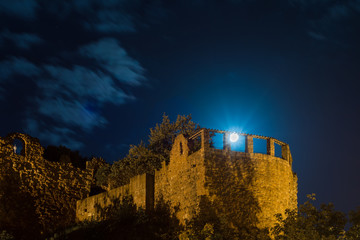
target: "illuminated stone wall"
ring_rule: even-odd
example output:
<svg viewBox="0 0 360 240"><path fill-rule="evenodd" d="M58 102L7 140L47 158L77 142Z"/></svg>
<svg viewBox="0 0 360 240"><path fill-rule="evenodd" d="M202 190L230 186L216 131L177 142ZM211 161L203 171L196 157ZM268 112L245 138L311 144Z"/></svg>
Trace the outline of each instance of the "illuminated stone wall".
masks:
<svg viewBox="0 0 360 240"><path fill-rule="evenodd" d="M73 167L71 163L63 163L49 162L42 157L44 150L37 139L24 134L14 133L4 138L0 138L0 170L8 173L11 172L19 178L21 188L27 192L29 192L35 203L36 212L45 230L50 231L67 225L75 220L76 201L88 197L93 174L92 170L84 170ZM24 150L22 154L16 154L13 148L15 139L21 140Z"/></svg>
<svg viewBox="0 0 360 240"><path fill-rule="evenodd" d="M182 223L191 218L200 211L207 211L211 208L232 226L247 224L254 224L260 227L272 227L275 221L275 214L284 212L288 208L293 209L297 207L297 178L292 169L292 158L288 145L273 138L245 134L246 143L245 152L239 152L231 151L230 145L227 141L229 132L215 131L224 134L224 149L218 149L211 148L210 140L211 130L203 129L197 135L201 140L201 149L192 152L192 138L187 139L181 134L175 140L170 155L170 161L167 165L164 161L161 170L155 171L153 189L144 187L144 182L138 186L142 194L154 196L155 201L163 200L178 208L177 216ZM122 196L126 188L129 194L134 194L135 189L129 190L129 186L124 186L92 197L78 202L77 216L79 220L90 219L85 216L93 216L94 204L110 196ZM254 153L253 138L259 138L267 141L267 154ZM282 157L276 157L274 143L281 145ZM144 203L140 201L140 205L144 207ZM202 205L204 201L208 205Z"/></svg>
<svg viewBox="0 0 360 240"><path fill-rule="evenodd" d="M257 227L271 227L276 221L274 215L278 213L284 214L285 209L295 209L297 206L297 178L288 162L283 159L273 156L265 154L237 152L223 150L211 149L205 161L206 169L206 179L205 184L209 192L209 198L218 212L234 225L245 223L250 220L256 222Z"/></svg>
<svg viewBox="0 0 360 240"><path fill-rule="evenodd" d="M200 196L207 194L204 184L205 182L205 172L204 163L201 150L194 153L189 156L188 140L182 135L181 135L176 138L170 154L170 161L167 166L163 161L163 166L160 170L155 172L155 199L162 199L169 202L174 207L180 207L180 210L177 215L180 220L184 223L185 219L189 219L197 212Z"/></svg>
<svg viewBox="0 0 360 240"><path fill-rule="evenodd" d="M268 150L270 154L253 153L253 144L247 144L250 149L248 153L231 151L228 143L224 142L224 149L215 149L211 148L205 131L202 135L202 148L189 156L188 140L181 135L176 138L171 152L169 165L163 164L163 168L155 172L155 199L162 197L165 201L169 201L173 207L179 206L178 218L184 223L186 219L190 219L196 212L200 211L200 200L205 198L209 201L218 213L223 215L233 225L240 224L249 217L260 227L269 227L275 223L275 214L284 212L286 208L293 209L297 207L297 178L292 170L291 163L292 159L287 145L283 146L283 153L288 159L279 158L274 156L274 139L269 138Z"/></svg>
<svg viewBox="0 0 360 240"><path fill-rule="evenodd" d="M154 180L153 175L145 174L141 174L143 175L138 175L130 179L130 184L125 185L81 200L77 201L77 211L76 216L78 221L91 220L96 220L100 219L100 213L97 208L98 207L103 208L112 204L115 199L121 199L125 196L133 195L132 196L135 204L139 207L146 209L151 209L154 205L154 196L153 192L154 188Z"/></svg>

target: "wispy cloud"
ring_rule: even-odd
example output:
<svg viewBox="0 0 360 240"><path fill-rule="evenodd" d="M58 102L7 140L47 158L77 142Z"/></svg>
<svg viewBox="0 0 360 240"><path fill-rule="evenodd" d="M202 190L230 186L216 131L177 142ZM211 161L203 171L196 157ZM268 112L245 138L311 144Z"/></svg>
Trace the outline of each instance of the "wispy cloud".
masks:
<svg viewBox="0 0 360 240"><path fill-rule="evenodd" d="M111 102L115 104L119 104L124 103L125 100L132 99L132 97L124 93L124 91L116 84L111 76L105 74L99 71L95 72L87 68L81 66L75 65L71 70L60 66L46 65L44 67L49 74L51 78L42 80L38 82L38 86L46 91L48 95L52 96L55 94L60 94L64 96L77 97L81 98L92 97L101 103L106 102Z"/></svg>
<svg viewBox="0 0 360 240"><path fill-rule="evenodd" d="M315 32L310 31L309 30L308 35L317 40L321 41L326 40L326 37L323 35L319 33L315 33Z"/></svg>
<svg viewBox="0 0 360 240"><path fill-rule="evenodd" d="M338 45L346 46L347 45L351 46L353 44L351 39L353 39L352 35L358 27L360 12L360 1L356 0L333 1L323 0L289 0L289 3L293 6L301 8L305 12L309 12L308 16L312 16L308 20L309 26L308 35L313 38L320 41L327 40Z"/></svg>
<svg viewBox="0 0 360 240"><path fill-rule="evenodd" d="M50 77L42 79L36 83L43 94L37 101L39 108L39 113L62 122L82 129L87 131L91 130L95 127L103 126L108 122L101 114L100 110L95 111L91 104L95 105L96 109L101 109L103 105L108 103L115 104L122 104L127 100L134 99L131 95L126 94L116 83L112 77L101 72L95 72L87 68L79 66L74 66L71 70L60 66L45 65L44 68Z"/></svg>
<svg viewBox="0 0 360 240"><path fill-rule="evenodd" d="M11 57L10 59L0 62L0 84L2 82L1 81L5 81L15 75L18 75L28 77L39 75L41 71L41 69L37 66L26 59L21 57Z"/></svg>
<svg viewBox="0 0 360 240"><path fill-rule="evenodd" d="M23 49L28 49L33 45L42 43L43 41L40 37L35 34L27 33L14 33L7 30L5 30L1 33L0 34L0 38L12 40L16 46Z"/></svg>
<svg viewBox="0 0 360 240"><path fill-rule="evenodd" d="M127 84L136 86L141 84L141 82L145 80L144 75L143 77L144 70L138 62L132 58L128 56L127 52L120 46L116 39L110 38L102 39L95 43L90 44L81 48L80 51L81 54L97 61L103 69L107 70L111 74L118 80L122 82Z"/></svg>
<svg viewBox="0 0 360 240"><path fill-rule="evenodd" d="M38 14L45 13L60 19L64 19L71 14L73 18L76 18L76 22L80 22L85 29L92 31L96 31L100 33L113 33L136 32L136 27L139 23L141 18L149 18L150 21L155 19L166 12L162 6L162 1L156 1L150 2L142 0L76 0L68 1L54 0L48 1L26 0L0 0L0 12L12 17L17 17L26 20L37 20ZM141 12L138 11L142 8Z"/></svg>
<svg viewBox="0 0 360 240"><path fill-rule="evenodd" d="M105 9L107 10L102 10L97 12L94 18L88 19L84 22L84 25L87 29L94 30L101 32L135 32L135 25L132 16L123 12L120 10L113 10Z"/></svg>
<svg viewBox="0 0 360 240"><path fill-rule="evenodd" d="M28 84L35 87L26 98L27 103L23 105L28 118L25 122L29 133L52 144L67 143L71 147L76 148L82 145L79 136L90 133L96 128L104 127L111 121L106 114L105 107L109 105L119 105L124 104L135 99L131 92L132 88L142 86L146 81L145 70L138 61L130 56L118 40L120 33L136 32L136 28L141 14L138 14L142 0L137 1L127 0L112 0L108 1L96 0L51 1L21 0L8 1L0 0L0 13L10 20L16 17L26 21L40 21L45 14L54 27L48 31L34 29L35 33L17 29L0 29L0 42L11 42L19 48L14 48L15 53L6 59L0 60L0 101L7 100L2 97L5 91L10 91L6 84L10 82L19 83L26 81L32 81ZM85 42L85 38L79 37L79 42L67 42L69 36L78 32L83 33L89 31L94 31L93 37L99 37L96 41ZM59 41L59 49L54 48L48 49L45 41L55 45L54 37L63 37ZM67 27L58 26L62 35L55 30L55 25L63 21ZM36 43L40 54L29 54ZM66 25L69 18L78 24ZM156 5L157 12L161 10L161 5ZM144 4L149 7L154 4ZM18 55L25 54L26 58Z"/></svg>
<svg viewBox="0 0 360 240"><path fill-rule="evenodd" d="M76 132L66 127L53 127L53 125L50 129L47 124L46 124L42 121L36 120L32 118L29 118L25 120L27 128L27 130L30 134L32 133L36 133L37 137L41 139L43 141L50 145L59 145L59 143L72 149L78 149L83 148L84 144L76 139Z"/></svg>
<svg viewBox="0 0 360 240"><path fill-rule="evenodd" d="M82 101L75 99L68 100L64 98L58 97L53 98L47 97L41 99L37 99L39 113L51 118L66 125L80 128L83 130L90 130L97 126L103 126L106 122L105 118L98 113L86 108L86 100Z"/></svg>
<svg viewBox="0 0 360 240"><path fill-rule="evenodd" d="M12 57L4 61L0 62L0 94L4 92L6 82L15 80L19 81L25 77L34 82L37 87L37 95L33 96L34 102L37 107L36 111L32 110L29 116L30 120L34 116L50 119L54 124L58 126L58 130L48 128L45 122L36 123L32 120L26 122L28 128L33 134L45 137L44 133L41 129L46 129L47 139L53 141L60 140L54 136L59 135L59 138L67 138L76 139L76 135L72 135L74 129L85 132L90 132L96 127L102 127L106 125L108 121L102 112L103 107L108 104L120 105L130 100L136 99L130 93L126 93L123 89L123 83L134 86L138 86L147 78L143 75L144 70L138 61L130 57L115 39L104 39L97 42L86 45L80 48L78 52L85 59L97 60L89 67L74 65L67 67L51 64L40 64L36 65L25 58L17 57ZM78 142L75 146L80 146ZM63 129L60 133L59 129Z"/></svg>
<svg viewBox="0 0 360 240"><path fill-rule="evenodd" d="M138 5L140 1L122 0L113 0L109 1L97 0L83 0L61 1L56 0L48 1L42 1L40 6L36 0L11 0L13 1L0 0L0 12L10 16L14 16L25 19L36 20L38 9L45 12L51 13L54 17L63 18L74 12L86 29L102 32L132 32L136 31L134 18L131 13L133 7Z"/></svg>
<svg viewBox="0 0 360 240"><path fill-rule="evenodd" d="M10 0L12 1L4 0L0 0L0 13L3 13L9 15L13 15L30 20L35 18L36 16L36 11L39 6L36 0Z"/></svg>
<svg viewBox="0 0 360 240"><path fill-rule="evenodd" d="M126 83L133 86L139 86L145 80L144 71L139 62L129 56L126 52L115 39L102 39L97 42L86 45L80 48L79 52L82 57L86 59L97 60L91 65L91 69L85 66L75 65L68 67L47 64L41 65L41 77L36 81L40 94L36 97L37 115L45 117L60 125L63 130L67 128L69 131L62 131L60 136L65 137L70 134L73 129L79 131L90 132L96 127L102 127L106 125L108 121L102 113L103 106L109 104L119 105L135 98L132 95L124 91L121 84ZM58 130L51 134L52 130L49 129L47 134L56 135L60 134ZM54 135L51 141L58 140ZM28 127L34 131L35 127L30 126Z"/></svg>
<svg viewBox="0 0 360 240"><path fill-rule="evenodd" d="M12 57L8 59L0 62L0 100L4 100L5 98L6 86L9 81L14 81L13 77L18 76L22 78L29 78L40 75L42 70L37 66L26 59L21 57Z"/></svg>
<svg viewBox="0 0 360 240"><path fill-rule="evenodd" d="M79 13L77 14L85 14L92 17L86 17L83 19L83 23L86 28L91 30L95 30L101 32L135 32L135 20L132 14L133 7L138 5L140 1L113 0L109 1L97 0L86 1L78 0L73 1L73 9Z"/></svg>

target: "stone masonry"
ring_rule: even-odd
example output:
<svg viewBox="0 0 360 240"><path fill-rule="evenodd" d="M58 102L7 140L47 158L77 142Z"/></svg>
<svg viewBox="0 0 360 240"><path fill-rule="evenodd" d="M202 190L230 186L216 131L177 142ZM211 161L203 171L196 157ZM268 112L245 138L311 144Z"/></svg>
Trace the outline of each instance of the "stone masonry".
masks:
<svg viewBox="0 0 360 240"><path fill-rule="evenodd" d="M19 184L23 190L29 193L34 201L36 213L45 231L52 231L70 224L74 221L75 217L76 201L85 198L89 196L91 182L93 177L93 170L84 170L73 167L71 163L64 163L50 162L43 158L44 149L40 144L38 139L19 133L13 133L4 138L0 138L0 181L3 174L11 172L16 175L20 182ZM17 140L23 143L23 151L19 154L14 151L14 141Z"/></svg>
<svg viewBox="0 0 360 240"><path fill-rule="evenodd" d="M286 209L295 209L297 205L297 176L292 170L292 157L288 145L274 138L238 133L245 137L245 152L232 151L228 132L216 130L203 129L189 139L180 134L175 140L170 155L170 161L167 165L164 161L161 169L155 172L153 176L146 174L131 179L130 184L78 201L76 216L79 221L94 219L98 217L94 208L96 203L105 206L110 203L108 199L116 197L120 198L128 194L133 195L136 204L147 209L153 208L155 203L161 199L169 203L174 207L178 207L177 217L183 224L204 208L202 204L203 200L209 203L219 215L223 215L232 226L247 223L244 219L251 219L251 223L261 227L272 227L276 221L274 215L278 213L284 213ZM254 153L253 138L267 140L267 154ZM223 149L212 148L211 137L214 133L223 134ZM281 148L282 157L276 157L274 144L278 144ZM193 148L197 143L201 143L198 150Z"/></svg>

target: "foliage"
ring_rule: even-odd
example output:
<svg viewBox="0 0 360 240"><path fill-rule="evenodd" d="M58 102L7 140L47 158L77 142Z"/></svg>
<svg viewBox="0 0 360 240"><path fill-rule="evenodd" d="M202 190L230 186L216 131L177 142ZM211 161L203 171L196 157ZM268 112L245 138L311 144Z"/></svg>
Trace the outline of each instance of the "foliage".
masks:
<svg viewBox="0 0 360 240"><path fill-rule="evenodd" d="M50 145L44 150L44 154L43 156L46 160L54 162L70 163L74 166L83 169L85 169L86 165L86 161L89 159L80 155L79 151L74 151L64 146L54 146Z"/></svg>
<svg viewBox="0 0 360 240"><path fill-rule="evenodd" d="M182 134L189 136L199 130L199 126L191 120L191 115L185 116L178 115L176 122L171 122L168 116L164 114L163 119L161 124L157 124L155 128L151 128L147 146L142 140L139 145L131 145L128 153L126 157L114 163L111 167L105 166L99 170L99 174L97 174L97 184L103 186L108 185L112 188L120 186L129 183L130 178L136 175L147 173L152 173L161 168L161 163L165 161L168 163L170 158L170 150L177 135Z"/></svg>
<svg viewBox="0 0 360 240"><path fill-rule="evenodd" d="M105 189L107 188L108 180L109 182L108 178L111 173L111 166L108 164L106 164L101 167L95 172L95 177L96 185L101 187Z"/></svg>
<svg viewBox="0 0 360 240"><path fill-rule="evenodd" d="M14 240L14 237L10 234L5 231L7 230L2 230L4 231L0 232L0 240Z"/></svg>
<svg viewBox="0 0 360 240"><path fill-rule="evenodd" d="M358 207L356 211L350 211L349 216L349 220L352 225L346 233L346 239L352 240L356 240L360 239L360 207Z"/></svg>
<svg viewBox="0 0 360 240"><path fill-rule="evenodd" d="M299 206L299 210L287 210L284 219L281 214L277 215L278 224L272 229L276 240L284 240L293 239L300 240L304 239L309 240L322 240L343 239L345 233L344 228L347 220L344 213L334 210L334 206L332 203L326 204L321 204L319 208L316 208L312 203L315 199L315 194L308 195L309 200Z"/></svg>
<svg viewBox="0 0 360 240"><path fill-rule="evenodd" d="M169 117L164 114L162 122L160 125L158 123L154 128L150 129L149 142L149 149L156 154L157 154L161 161L169 161L170 154L171 148L175 139L178 134L184 134L186 138L192 135L197 132L200 128L198 124L194 123L191 119L191 115L184 116L178 115L176 122L171 123Z"/></svg>
<svg viewBox="0 0 360 240"><path fill-rule="evenodd" d="M239 239L270 240L269 233L267 229L260 229L253 225L235 225L230 222L231 220L227 214L219 212L219 208L214 205L207 197L203 197L200 202L200 211L188 222L187 222L185 230L179 236L180 240L222 240L229 239L234 240ZM232 212L228 209L227 209L227 212Z"/></svg>
<svg viewBox="0 0 360 240"><path fill-rule="evenodd" d="M175 212L171 210L170 205L160 200L156 205L154 210L147 212L142 209L136 207L131 196L125 196L122 201L115 199L112 200L112 204L104 208L98 208L99 213L103 221L99 222L89 222L81 226L81 228L63 237L63 239L87 239L91 240L100 239L129 239L140 240L144 239L167 240L178 239L177 237L182 228L178 220L175 216Z"/></svg>

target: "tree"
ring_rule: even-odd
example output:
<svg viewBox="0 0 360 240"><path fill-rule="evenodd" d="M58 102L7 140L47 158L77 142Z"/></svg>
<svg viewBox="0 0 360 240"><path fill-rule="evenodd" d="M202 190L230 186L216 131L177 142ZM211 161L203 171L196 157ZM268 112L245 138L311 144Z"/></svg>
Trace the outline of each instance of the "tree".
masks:
<svg viewBox="0 0 360 240"><path fill-rule="evenodd" d="M1 233L0 231L0 240L14 240L14 237L5 230L4 229Z"/></svg>
<svg viewBox="0 0 360 240"><path fill-rule="evenodd" d="M352 225L346 233L346 238L350 240L356 240L360 239L360 207L358 207L356 211L350 211L349 216L349 220Z"/></svg>
<svg viewBox="0 0 360 240"><path fill-rule="evenodd" d="M128 153L126 157L114 163L110 168L110 172L108 174L109 169L106 165L98 171L100 176L101 173L104 176L99 178L100 179L99 184L108 185L113 188L129 183L130 178L136 175L147 173L151 173L161 168L161 163L165 161L168 163L170 159L170 152L174 141L177 135L182 134L188 137L195 133L200 129L199 125L192 121L191 115L184 116L178 115L176 122L171 122L168 116L164 114L163 119L161 124L156 124L155 128L151 128L147 146L142 140L139 145L131 145ZM104 183L105 178L103 173L108 173L107 177L106 178L107 184Z"/></svg>
<svg viewBox="0 0 360 240"><path fill-rule="evenodd" d="M135 205L131 196L124 196L123 200L113 199L110 205L104 208L97 208L103 221L95 221L83 224L80 224L78 230L64 236L60 239L87 239L91 240L100 239L126 239L145 240L149 239L160 240L173 240L178 239L179 232L183 229L179 222L169 204L161 200L157 202L153 211L147 212Z"/></svg>
<svg viewBox="0 0 360 240"><path fill-rule="evenodd" d="M53 162L72 163L73 166L80 168L85 169L86 165L86 161L90 160L86 157L82 157L78 151L73 151L70 149L64 146L54 146L50 145L45 149L43 157L47 160Z"/></svg>
<svg viewBox="0 0 360 240"><path fill-rule="evenodd" d="M243 239L250 240L270 240L268 229L261 229L255 226L256 224L243 221L239 224L232 222L228 214L237 210L237 209L226 208L227 212L222 212L219 208L218 203L214 203L207 197L203 196L200 201L199 207L199 211L191 220L186 223L186 229L179 235L180 240L228 240L226 239L237 240ZM246 210L246 206L238 210ZM239 198L239 203L243 200Z"/></svg>
<svg viewBox="0 0 360 240"><path fill-rule="evenodd" d="M285 217L284 219L281 214L276 215L278 222L272 230L276 240L286 240L290 239L299 240L324 240L341 239L345 234L344 228L347 221L344 213L334 210L334 206L332 203L326 204L321 204L319 208L316 208L312 203L315 199L315 194L308 195L308 201L299 206L299 210L286 210Z"/></svg>
<svg viewBox="0 0 360 240"><path fill-rule="evenodd" d="M192 135L197 132L200 128L198 124L194 123L191 119L191 115L184 116L178 115L176 122L171 123L169 117L164 114L163 119L161 124L156 124L155 128L150 129L149 142L149 148L153 153L157 154L161 161L169 161L171 148L177 135L182 134L188 137Z"/></svg>

